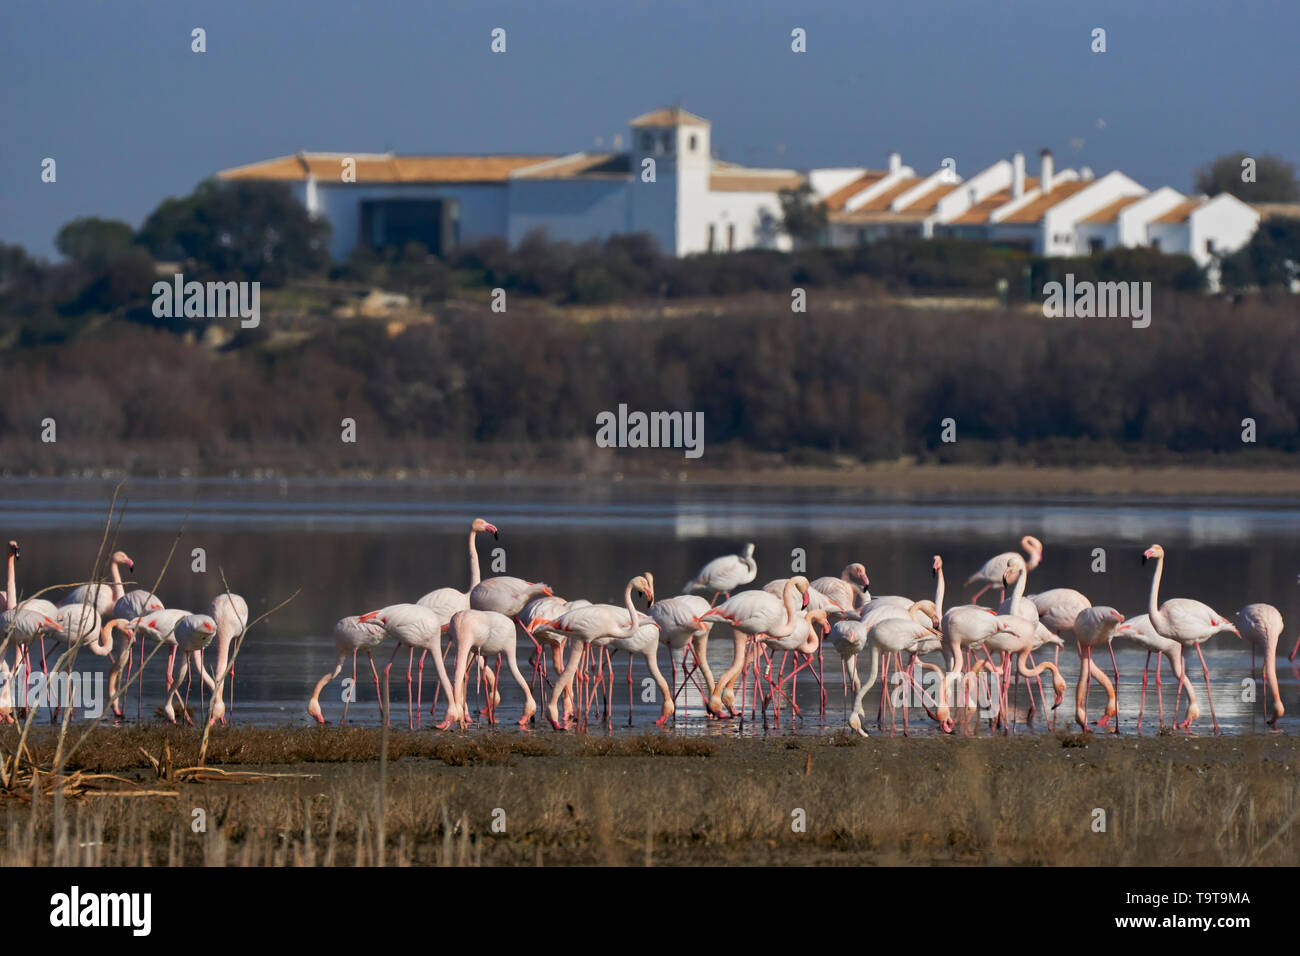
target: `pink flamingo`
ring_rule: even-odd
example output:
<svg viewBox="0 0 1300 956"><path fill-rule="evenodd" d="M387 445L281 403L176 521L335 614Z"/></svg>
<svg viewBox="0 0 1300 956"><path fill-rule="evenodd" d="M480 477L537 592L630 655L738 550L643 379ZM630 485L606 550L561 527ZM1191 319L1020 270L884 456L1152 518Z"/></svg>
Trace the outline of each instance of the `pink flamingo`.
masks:
<svg viewBox="0 0 1300 956"><path fill-rule="evenodd" d="M633 699L632 658L638 655L645 658L647 668L663 699L660 716L656 721L656 726L662 726L672 718L676 709L673 691L658 666L657 655L661 639L661 632L656 619L648 614L638 614L638 625L634 634L628 637L609 636L600 638L592 642L593 646L606 648L608 652L626 651L629 656L627 678L629 703L628 726L632 725L634 703ZM646 577L653 590L653 576L647 573ZM611 661L610 668L611 687L613 678L613 666ZM653 611L656 605L652 602L647 610Z"/></svg>
<svg viewBox="0 0 1300 956"><path fill-rule="evenodd" d="M674 682L673 695L674 702L695 671L699 670L706 683L701 695L706 700L712 695L715 680L707 659L707 643L712 625L698 619L708 611L710 606L707 600L698 595L681 595L657 601L648 609L648 613L658 626L660 640L668 645ZM687 671L685 662L685 649L689 644L695 661ZM676 685L678 667L683 671L682 684Z"/></svg>
<svg viewBox="0 0 1300 956"><path fill-rule="evenodd" d="M559 719L557 701L572 683L587 645L605 638L633 638L640 627L640 621L632 597L634 591L642 595L652 607L654 602L652 575L648 573L630 578L625 588L623 607L606 604L594 604L568 611L550 625L551 629L564 636L568 653L568 660L548 698L546 709L551 725L557 730L565 729Z"/></svg>
<svg viewBox="0 0 1300 956"><path fill-rule="evenodd" d="M749 638L759 634L777 638L788 636L798 624L801 609L809 607L810 587L807 577L797 576L786 580L779 599L766 591L746 591L735 595L697 618L700 623L724 622L733 628L734 650L732 662L719 678L709 699L708 712L716 718L721 718L724 704L730 717L736 717L732 685L743 670Z"/></svg>
<svg viewBox="0 0 1300 956"><path fill-rule="evenodd" d="M504 654L509 670L523 690L525 697L524 712L518 723L522 727L530 723L536 711L536 705L528 684L517 666L515 622L501 613L471 610L458 611L449 622L449 634L454 643L456 654L455 674L452 683L456 696L449 702L444 721L438 727L443 730L457 720L462 727L468 725L467 691L469 658L472 653L483 659L489 656ZM492 670L487 668L487 718L489 723L495 723L495 706L500 700Z"/></svg>
<svg viewBox="0 0 1300 956"><path fill-rule="evenodd" d="M385 722L389 719L387 703L390 672L393 661L401 647L421 650L420 667L420 679L422 688L422 671L425 653L431 654L442 690L446 693L449 708L454 706L454 695L444 664L441 635L447 624L436 612L417 604L400 603L361 615L358 619L360 623L377 622L397 643L385 669ZM415 729L415 715L413 709L412 679L408 656L408 729Z"/></svg>
<svg viewBox="0 0 1300 956"><path fill-rule="evenodd" d="M1266 682L1273 701L1273 716L1266 721L1271 726L1275 726L1277 721L1285 712L1279 690L1276 669L1277 645L1284 627L1282 615L1276 607L1268 604L1254 603L1246 606L1237 612L1239 631L1242 637L1250 640L1252 645L1252 681L1255 675L1255 649L1263 650L1265 658L1264 665Z"/></svg>
<svg viewBox="0 0 1300 956"><path fill-rule="evenodd" d="M880 660L882 654L894 656L903 653L915 653L919 643L927 638L939 638L941 633L936 629L941 620L926 613L928 623L920 623L907 612L900 616L887 613L881 608L882 617L870 626L866 639L866 646L871 656L871 667L867 681L858 690L849 720L850 727L864 737L869 735L863 727L863 701L881 674ZM940 715L945 731L951 730L951 722L947 717L942 682L940 688ZM916 602L910 610L924 610L921 602ZM937 665L922 664L938 671ZM904 707L905 722L907 711Z"/></svg>
<svg viewBox="0 0 1300 956"><path fill-rule="evenodd" d="M164 713L170 722L177 723L172 702L173 698L180 698L180 683L187 678L192 662L195 671L200 677L200 696L204 685L215 688L215 682L204 666L203 652L217 634L217 623L208 615L190 614L177 621L173 631L173 636L181 656L181 668L169 692L167 701L164 707ZM183 712L187 723L193 726L194 722L188 710L188 688Z"/></svg>
<svg viewBox="0 0 1300 956"><path fill-rule="evenodd" d="M592 605L590 601L583 599L567 601L560 597L552 595L535 598L527 604L516 618L535 645L534 670L534 683L539 679L546 683L546 651L543 645L550 649L557 677L564 670L563 654L564 635L552 629L553 622L568 611ZM563 695L565 723L575 711L573 689L570 685Z"/></svg>
<svg viewBox="0 0 1300 956"><path fill-rule="evenodd" d="M149 613L165 610L163 602L150 592L143 590L133 590L118 598L113 607L111 617L128 621L127 625L119 628L126 636L121 655L114 662L108 675L108 694L113 703L113 714L122 719L123 714L117 692L118 678L125 667L129 672L132 648L136 637L134 628L129 623ZM143 674L137 688L138 706L142 694ZM168 680L170 684L172 670L172 659L168 660ZM141 667L144 660L144 646L141 642Z"/></svg>
<svg viewBox="0 0 1300 956"><path fill-rule="evenodd" d="M714 592L709 604L715 603L720 596L730 597L733 590L753 581L757 573L757 565L754 557L755 543L746 543L741 554L724 555L709 562L681 589L683 595Z"/></svg>
<svg viewBox="0 0 1300 956"><path fill-rule="evenodd" d="M854 562L847 565L839 577L824 576L811 581L810 587L830 598L842 608L853 609L871 600L869 589L870 583L864 564Z"/></svg>
<svg viewBox="0 0 1300 956"><path fill-rule="evenodd" d="M1214 710L1208 671L1200 644L1216 634L1230 632L1242 637L1236 626L1204 603L1190 599L1170 599L1158 606L1158 592L1163 570L1165 551L1160 545L1154 544L1143 553L1143 563L1152 558L1157 560L1148 601L1148 615L1151 623L1160 636L1180 641L1185 647L1194 646L1201 661L1208 700L1212 716L1214 732L1218 732L1217 717ZM1190 728L1191 717L1187 717L1182 729Z"/></svg>
<svg viewBox="0 0 1300 956"><path fill-rule="evenodd" d="M968 586L977 582L983 585L971 599L971 604L976 604L982 595L992 587L1000 585L1011 559L1020 557L1014 552L1005 552L990 559L964 583ZM1042 543L1036 537L1025 535L1019 544L1028 556L1025 567L1032 572L1041 562L1044 551Z"/></svg>
<svg viewBox="0 0 1300 956"><path fill-rule="evenodd" d="M217 654L215 675L216 683L213 692L209 722L225 722L224 688L226 679L230 678L232 705L234 694L234 675L233 664L230 660L230 650L235 640L243 633L249 622L249 613L246 600L237 594L223 592L215 597L210 606L209 615L216 623Z"/></svg>
<svg viewBox="0 0 1300 956"><path fill-rule="evenodd" d="M378 700L383 704L383 698L379 686L379 680L371 650L381 644L386 635L383 625L375 621L362 622L358 616L350 616L337 621L334 631L337 658L333 669L322 676L315 686L308 704L308 713L321 724L326 723L319 702L319 696L324 687L340 673L349 653L353 657L352 683L350 692L344 696L344 708L340 726L345 725L348 707L355 694L356 682L356 656L359 651L365 650L370 663Z"/></svg>
<svg viewBox="0 0 1300 956"><path fill-rule="evenodd" d="M1119 726L1115 689L1118 685L1119 679L1111 642L1117 627L1125 621L1124 616L1114 608L1103 606L1093 606L1079 613L1074 622L1073 631L1080 660L1080 672L1076 689L1076 720L1085 731L1089 730L1087 718L1087 695L1091 680L1094 676L1104 687L1108 699L1104 714L1098 721L1098 726L1106 727L1111 719L1115 720L1114 732L1118 734ZM1115 675L1114 686L1092 659L1093 648L1104 644L1109 650Z"/></svg>

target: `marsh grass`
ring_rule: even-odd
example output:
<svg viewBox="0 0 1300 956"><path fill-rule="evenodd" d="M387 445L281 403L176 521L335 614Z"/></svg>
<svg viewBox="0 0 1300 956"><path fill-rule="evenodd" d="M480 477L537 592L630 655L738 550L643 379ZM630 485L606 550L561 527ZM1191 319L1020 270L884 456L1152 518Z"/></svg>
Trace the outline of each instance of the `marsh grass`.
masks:
<svg viewBox="0 0 1300 956"><path fill-rule="evenodd" d="M1081 738L1064 734L1014 739L844 738L685 739L655 734L614 739L509 733L389 733L382 824L377 811L380 731L366 728L214 729L204 777L180 773L197 753L197 734L187 727L98 728L76 756L80 772L114 775L59 807L41 791L0 800L0 862L12 865L375 865L555 865L770 864L1276 865L1300 863L1300 746L1292 738ZM797 808L806 812L807 832L795 832L790 823ZM171 780L160 772L163 751L170 753ZM1097 809L1105 811L1105 832L1093 831ZM196 808L205 816L205 832L193 832ZM37 752L52 742L35 734Z"/></svg>

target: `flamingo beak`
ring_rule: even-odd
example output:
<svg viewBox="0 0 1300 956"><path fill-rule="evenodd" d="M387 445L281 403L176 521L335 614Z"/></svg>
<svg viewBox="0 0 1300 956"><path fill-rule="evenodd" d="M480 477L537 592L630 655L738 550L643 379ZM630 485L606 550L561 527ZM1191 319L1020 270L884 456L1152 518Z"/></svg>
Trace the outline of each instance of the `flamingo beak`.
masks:
<svg viewBox="0 0 1300 956"><path fill-rule="evenodd" d="M376 619L378 617L379 611L369 612L360 616L358 620L363 623Z"/></svg>
<svg viewBox="0 0 1300 956"><path fill-rule="evenodd" d="M806 609L810 603L808 594L805 591L802 596L802 608Z"/></svg>
<svg viewBox="0 0 1300 956"><path fill-rule="evenodd" d="M494 525L488 524L487 529L492 533L495 540L499 540L499 532L498 528Z"/></svg>

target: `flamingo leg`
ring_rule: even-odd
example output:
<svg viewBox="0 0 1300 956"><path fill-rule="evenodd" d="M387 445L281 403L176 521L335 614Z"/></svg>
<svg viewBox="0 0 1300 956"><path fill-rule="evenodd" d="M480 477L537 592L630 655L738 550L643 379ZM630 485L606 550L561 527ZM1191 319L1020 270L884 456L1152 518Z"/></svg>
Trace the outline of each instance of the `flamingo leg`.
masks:
<svg viewBox="0 0 1300 956"><path fill-rule="evenodd" d="M1204 678L1206 686L1207 699L1212 716L1213 727L1215 734L1219 733L1219 728L1213 704L1212 693L1210 687L1210 680L1207 666L1200 646L1198 643L1196 647L1199 658L1202 664Z"/></svg>

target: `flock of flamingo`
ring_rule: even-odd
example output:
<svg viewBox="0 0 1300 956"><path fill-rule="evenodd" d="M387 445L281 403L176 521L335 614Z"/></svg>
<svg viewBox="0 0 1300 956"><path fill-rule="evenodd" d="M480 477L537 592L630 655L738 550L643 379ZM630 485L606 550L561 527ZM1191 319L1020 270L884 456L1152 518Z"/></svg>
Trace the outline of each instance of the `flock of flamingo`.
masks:
<svg viewBox="0 0 1300 956"><path fill-rule="evenodd" d="M134 561L122 551L113 552L109 561L110 581L74 586L57 605L40 597L17 599L16 564L21 552L17 541L8 542L6 590L0 602L0 721L13 722L15 710L25 699L16 693L13 677L21 668L26 687L33 668L31 655L34 644L40 641L42 670L47 672L46 637L65 643L69 651L61 656L70 672L78 650L86 649L96 656L113 658L108 677L108 696L114 716L123 718L121 677L130 677L134 659L131 653L139 636L140 668L145 664L145 637L168 649L166 696L161 709L168 720L176 723L182 681L191 676L190 666L212 692L209 720L225 722L225 680L233 675L232 645L248 625L248 605L242 596L225 592L213 598L207 615L166 607L157 596L146 590L126 590L120 568L134 569ZM202 654L215 638L217 645L216 677L206 669ZM11 669L5 655L11 646L15 648L15 668ZM173 671L178 650L183 655L179 674ZM186 721L193 723L188 706L181 706ZM137 685L137 708L144 683L141 679Z"/></svg>
<svg viewBox="0 0 1300 956"><path fill-rule="evenodd" d="M979 587L969 603L944 610L944 566L939 555L933 556L934 598L871 595L866 567L852 562L837 576L783 578L743 591L758 576L753 544L707 563L678 595L657 601L653 573L635 574L626 584L621 605L562 599L548 585L507 576L481 578L476 535L500 531L482 518L473 520L468 536L469 588L437 588L412 603L399 603L341 619L334 627L337 661L315 684L306 709L322 725L321 693L352 656L352 680L343 694L343 723L356 692L357 654L365 651L386 722L388 676L398 651L407 648L408 728L421 723L424 660L431 655L437 678L432 713L446 699L439 730L472 722L468 681L475 666L482 707L474 712L494 724L502 697L498 676L503 661L523 694L522 726L532 723L542 696L548 721L555 729L584 728L602 696L604 720L612 722L613 652L628 652L629 723L633 702L632 657L643 656L661 701L660 726L674 718L682 691L694 683L711 719L779 716L785 700L796 717L798 675L807 670L818 684L824 714L823 654L827 646L838 653L854 696L847 723L864 737L864 699L878 680L905 690L946 733L971 716L973 693L981 698L980 714L1010 733L1018 717L1009 700L1013 681L1026 680L1029 700L1026 721L1036 713L1034 686L1044 714L1054 714L1067 690L1059 665L1059 649L1072 639L1080 659L1074 719L1088 731L1088 693L1094 679L1105 691L1107 704L1096 725L1118 732L1114 638L1128 639L1147 651L1138 721L1140 729L1153 653L1160 724L1164 725L1160 658L1166 659L1178 687L1171 723L1184 731L1199 717L1198 697L1185 665L1192 649L1199 659L1215 732L1219 730L1202 643L1218 634L1232 634L1262 651L1273 726L1284 713L1275 662L1284 619L1272 604L1247 604L1231 620L1200 601L1179 598L1158 600L1166 552L1156 543L1143 552L1142 562L1155 561L1146 614L1130 618L1067 587L1026 594L1028 577L1043 561L1043 543L1029 535L1020 540L1022 551L995 555L965 582ZM248 603L236 594L219 593L205 615L168 607L152 592L126 589L119 568L135 566L121 550L110 556L108 581L74 587L57 604L37 597L18 601L15 573L20 547L11 540L0 622L0 719L11 721L16 710L5 653L15 647L15 666L31 676L36 641L46 669L45 638L112 659L107 691L114 715L121 718L122 678L131 676L138 637L142 678L146 638L168 653L164 717L175 723L182 682L196 674L211 697L208 721L225 721L225 686L233 676L232 645L248 626ZM707 643L714 625L723 623L734 641L731 663L716 676L708 664ZM372 652L390 637L395 643L382 688ZM906 734L909 708L882 692L877 724L901 709ZM532 644L530 681L516 659L520 633ZM1114 681L1092 657L1102 647L1109 654ZM658 665L660 646L668 647L671 684ZM1002 590L996 609L977 602L994 587ZM215 674L206 670L203 652L216 641ZM866 682L859 678L858 661L865 653L871 662ZM1035 663L1032 655L1049 647L1055 658ZM1054 689L1050 706L1042 686L1045 673ZM1177 714L1183 693L1188 699L1182 721Z"/></svg>
<svg viewBox="0 0 1300 956"><path fill-rule="evenodd" d="M1201 664L1214 727L1218 731L1201 644L1216 634L1233 634L1264 650L1273 725L1284 712L1276 676L1276 651L1284 623L1272 605L1251 603L1239 611L1235 623L1197 600L1158 600L1165 550L1153 544L1142 557L1155 562L1147 613L1131 619L1066 587L1025 595L1028 576L1043 560L1043 543L1028 535L1020 543L1025 555L1010 551L992 558L965 583L981 585L970 603L944 610L943 561L936 554L931 563L936 585L933 599L872 595L865 566L852 562L836 577L773 579L761 589L738 590L758 577L753 545L707 563L679 594L658 601L652 572L637 573L626 583L621 606L562 599L547 585L505 575L482 580L476 547L478 533L500 534L494 525L477 518L469 528L469 589L439 588L410 603L396 604L339 620L335 629L337 660L316 683L307 712L324 724L319 695L351 657L354 689L357 653L366 652L379 700L387 700L371 651L391 636L396 644L385 671L385 684L398 651L407 648L408 727L419 724L424 660L431 654L438 681L432 710L445 695L442 729L471 722L468 684L471 667L477 664L485 718L494 723L501 696L497 675L503 658L524 699L521 727L533 721L537 708L534 687L544 696L547 719L557 731L584 725L603 689L605 719L610 721L614 651L628 652L629 722L633 695L631 657L643 656L662 700L659 726L673 718L681 691L694 681L710 718L727 719L772 710L778 721L783 699L798 716L795 683L805 669L818 681L822 711L827 703L821 664L826 645L838 652L855 693L849 725L865 736L863 700L879 678L887 682L890 663L944 732L954 730L953 706L969 711L973 682L999 677L983 687L999 696L994 721L1007 730L1011 679L1034 680L1046 712L1041 675L1049 673L1054 691L1053 712L1067 689L1056 660L1033 664L1034 651L1074 640L1081 662L1075 701L1076 721L1088 730L1087 697L1093 679L1105 689L1108 704L1097 725L1118 732L1114 637L1127 638L1148 651L1143 677L1143 708L1152 653L1156 655L1157 701L1164 725L1159 658L1166 658L1179 688L1173 725L1186 731L1199 715L1197 695L1185 669L1185 656L1194 648ZM705 652L713 625L727 624L734 644L731 663L722 674L713 674ZM516 655L520 631L533 644L531 681L522 674ZM1104 646L1110 653L1114 683L1093 659L1093 651ZM661 645L668 648L673 683L666 680L657 660ZM991 588L1003 589L997 609L976 603ZM934 672L933 695L916 681L917 670ZM858 658L867 653L871 671L864 684L858 676ZM1185 692L1188 707L1180 722L1176 711ZM942 665L921 659L927 654L941 654ZM549 657L557 674L553 683L546 673ZM636 608L634 595L646 600L645 613ZM413 700L412 667L419 654ZM882 694L880 720L887 704L891 696ZM1029 719L1035 711L1031 686Z"/></svg>

